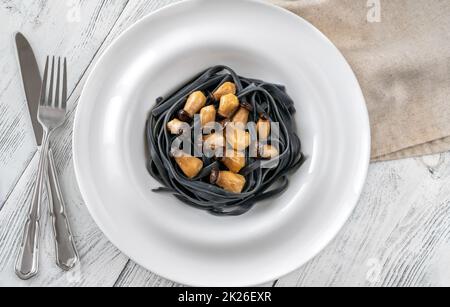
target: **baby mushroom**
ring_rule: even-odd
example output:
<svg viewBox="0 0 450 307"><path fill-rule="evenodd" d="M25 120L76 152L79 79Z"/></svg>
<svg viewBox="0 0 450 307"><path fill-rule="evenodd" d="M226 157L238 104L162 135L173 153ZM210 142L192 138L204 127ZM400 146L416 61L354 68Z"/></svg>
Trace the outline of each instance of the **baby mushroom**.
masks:
<svg viewBox="0 0 450 307"><path fill-rule="evenodd" d="M267 140L270 134L271 130L271 125L270 121L268 117L264 115L263 114L257 123L257 128L259 139L260 141L264 141Z"/></svg>
<svg viewBox="0 0 450 307"><path fill-rule="evenodd" d="M175 152L174 157L178 165L186 176L191 179L192 179L198 175L202 169L203 168L203 164L202 160L185 153L180 150L180 151Z"/></svg>
<svg viewBox="0 0 450 307"><path fill-rule="evenodd" d="M214 133L205 137L204 138L204 148L207 149L214 151L219 148L221 148L225 146L225 138L224 138L222 133Z"/></svg>
<svg viewBox="0 0 450 307"><path fill-rule="evenodd" d="M243 102L245 103L242 103L240 108L235 114L233 117L232 121L235 123L238 123L244 125L244 126L247 125L249 117L249 115L253 108L252 107L249 103Z"/></svg>
<svg viewBox="0 0 450 307"><path fill-rule="evenodd" d="M233 94L228 94L221 97L220 102L218 114L225 118L228 118L232 116L236 111L239 107L239 102L238 97Z"/></svg>
<svg viewBox="0 0 450 307"><path fill-rule="evenodd" d="M200 91L196 91L189 96L183 110L180 110L178 114L178 118L182 121L188 122L192 119L194 115L200 111L206 104L207 99L205 95Z"/></svg>
<svg viewBox="0 0 450 307"><path fill-rule="evenodd" d="M175 118L167 124L167 127L171 134L178 135L182 133L183 132L183 128L188 124L177 119Z"/></svg>
<svg viewBox="0 0 450 307"><path fill-rule="evenodd" d="M259 150L260 157L264 159L271 159L275 158L280 155L279 154L278 150L273 146L271 145L263 145L265 146L261 146Z"/></svg>
<svg viewBox="0 0 450 307"><path fill-rule="evenodd" d="M249 147L251 142L250 137L250 133L242 129L241 129L234 124L229 124L226 128L226 138L227 142L234 150L238 151L242 151Z"/></svg>
<svg viewBox="0 0 450 307"><path fill-rule="evenodd" d="M227 150L223 159L222 157L222 163L231 171L235 173L239 173L241 169L245 167L246 163L245 155L242 153L237 152L233 150Z"/></svg>
<svg viewBox="0 0 450 307"><path fill-rule="evenodd" d="M201 109L200 113L201 125L203 127L205 127L207 124L214 123L216 118L216 110L214 106L212 105L211 105Z"/></svg>
<svg viewBox="0 0 450 307"><path fill-rule="evenodd" d="M236 93L236 87L234 83L230 82L226 82L220 86L213 94L214 99L217 101L219 101L224 95L231 94L235 95Z"/></svg>
<svg viewBox="0 0 450 307"><path fill-rule="evenodd" d="M228 171L219 171L218 169L214 169L211 174L210 181L213 184L215 184L220 187L229 192L237 194L241 193L245 186L246 180L244 176Z"/></svg>

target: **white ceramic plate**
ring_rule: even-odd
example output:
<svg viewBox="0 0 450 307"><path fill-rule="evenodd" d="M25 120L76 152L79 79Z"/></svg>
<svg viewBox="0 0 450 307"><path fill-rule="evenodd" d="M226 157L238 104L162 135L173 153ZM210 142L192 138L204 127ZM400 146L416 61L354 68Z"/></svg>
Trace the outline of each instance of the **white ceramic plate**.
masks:
<svg viewBox="0 0 450 307"><path fill-rule="evenodd" d="M198 286L242 286L255 285L274 280L294 270L308 261L330 242L347 220L357 202L366 177L370 151L370 136L368 116L361 90L351 69L339 51L316 29L304 20L286 11L262 2L246 0L192 0L170 6L146 17L120 36L101 57L88 79L78 106L74 130L74 157L76 174L83 197L95 221L111 242L138 264L164 277L180 283ZM184 205L171 196L152 193L151 189L159 186L146 172L144 132L147 115L156 98L169 92L204 69L219 64L225 64L235 69L239 74L285 85L296 103L299 133L309 160L292 178L288 191L280 197L259 204L249 213L240 217L220 218Z"/></svg>

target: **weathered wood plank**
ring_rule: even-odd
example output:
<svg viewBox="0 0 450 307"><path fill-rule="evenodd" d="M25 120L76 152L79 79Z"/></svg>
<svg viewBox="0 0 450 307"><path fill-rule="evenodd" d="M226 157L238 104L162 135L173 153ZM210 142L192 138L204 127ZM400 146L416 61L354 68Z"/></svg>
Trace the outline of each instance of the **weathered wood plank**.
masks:
<svg viewBox="0 0 450 307"><path fill-rule="evenodd" d="M7 77L1 78L0 107L12 115L2 118L0 130L7 139L0 144L0 165L2 188L1 200L6 204L0 212L0 282L4 285L106 285L112 286L128 259L107 241L91 219L80 197L72 168L71 160L65 161L64 166L59 162L62 185L76 240L82 258L81 265L73 273L63 273L55 266L53 244L47 214L43 214L44 233L41 248L41 275L34 279L24 282L18 280L13 271L13 266L26 214L30 201L30 195L34 179L37 156L28 167L24 157L32 156L36 149L24 96L19 77L14 48L12 40L0 45L10 47L0 51L2 56L2 69ZM3 1L0 16L2 23L2 30L9 33L19 29L28 37L34 46L37 57L44 59L45 54L67 55L69 65L69 90L74 89L88 66L92 64L92 59L117 21L127 4L127 0L105 1L87 1L79 3L80 20L66 19L66 15L71 8L66 7L67 2L53 0L44 2L36 1L31 6L20 1ZM6 201L5 193L15 181L19 177L19 182ZM61 147L70 148L71 139L67 137L60 141Z"/></svg>
<svg viewBox="0 0 450 307"><path fill-rule="evenodd" d="M333 242L318 256L298 271L281 279L276 286L450 286L450 154L438 156L375 164L371 166L366 187L358 206L348 223Z"/></svg>
<svg viewBox="0 0 450 307"><path fill-rule="evenodd" d="M108 242L92 220L79 194L72 186L76 186L72 166L68 167L65 172L61 174L63 191L68 207L68 211L75 236L75 241L81 257L81 264L73 272L65 273L56 266L51 224L46 208L43 207L40 258L40 275L28 281L21 281L14 275L14 263L20 241L26 214L28 210L28 205L31 200L31 191L34 184L34 176L37 166L37 154L27 169L5 205L4 209L0 213L0 286L112 286L117 277L127 262L128 258L119 252L113 245Z"/></svg>
<svg viewBox="0 0 450 307"><path fill-rule="evenodd" d="M0 81L0 140L0 209L5 202L9 194L36 151L36 146L20 77L13 37L15 31L21 31L26 35L33 47L40 65L42 66L46 55L51 54L67 56L70 65L69 90L73 90L84 70L89 64L93 56L125 7L127 0L70 2L57 0L24 2L16 1L0 1L0 8L1 31L0 40L0 70L2 74ZM72 11L79 11L79 20L72 17Z"/></svg>
<svg viewBox="0 0 450 307"><path fill-rule="evenodd" d="M115 287L182 287L182 285L172 282L166 279L162 278L143 268L130 260L119 277L115 284ZM270 283L259 285L259 287L272 287L275 282L270 282Z"/></svg>
<svg viewBox="0 0 450 307"><path fill-rule="evenodd" d="M118 279L115 284L115 287L181 287L181 285L175 283L160 277L150 272L131 261L129 261L120 275Z"/></svg>

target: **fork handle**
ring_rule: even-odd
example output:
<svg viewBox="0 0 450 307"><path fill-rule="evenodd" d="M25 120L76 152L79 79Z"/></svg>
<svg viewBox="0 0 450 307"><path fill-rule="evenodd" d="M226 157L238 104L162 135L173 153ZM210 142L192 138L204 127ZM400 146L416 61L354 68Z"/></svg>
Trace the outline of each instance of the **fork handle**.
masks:
<svg viewBox="0 0 450 307"><path fill-rule="evenodd" d="M53 157L53 152L49 148L48 155L48 190L50 195L49 200L49 209L51 218L53 225L53 230L56 254L56 264L63 270L68 271L75 267L79 260L79 258L74 241L70 225L67 216L65 203L62 194Z"/></svg>
<svg viewBox="0 0 450 307"><path fill-rule="evenodd" d="M41 149L35 186L34 187L32 201L26 222L25 224L24 233L20 247L15 269L16 275L23 280L27 280L35 276L38 272L39 264L38 265L39 255L40 218L41 205L43 198L43 181L46 174L46 152L48 148L48 134L45 130Z"/></svg>

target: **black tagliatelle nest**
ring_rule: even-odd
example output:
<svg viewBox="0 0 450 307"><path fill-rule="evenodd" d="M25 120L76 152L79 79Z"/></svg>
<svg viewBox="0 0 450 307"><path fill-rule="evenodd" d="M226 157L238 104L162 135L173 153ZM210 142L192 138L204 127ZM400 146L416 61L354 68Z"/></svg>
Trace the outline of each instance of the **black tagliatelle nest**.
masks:
<svg viewBox="0 0 450 307"><path fill-rule="evenodd" d="M147 168L150 174L163 186L153 192L166 192L171 193L185 204L208 211L213 214L223 216L234 216L244 214L253 207L256 203L283 193L289 187L288 174L297 170L306 161L301 151L301 143L298 136L294 117L295 109L293 101L288 95L284 86L238 76L233 70L224 66L217 66L206 70L173 93L164 98L158 98L148 118L146 132L149 156ZM180 113L183 109L189 96L194 93L200 91L205 94L206 101L202 107L214 105L215 109L220 109L220 101L214 100L214 93L226 82L235 84L235 96L249 107L248 121L256 124L261 117L279 125L277 145L278 150L277 163L272 163L258 156L253 157L249 153L253 145L246 148L245 165L236 175L231 174L218 157L209 157L205 155L197 158L201 160L201 169L193 176L187 176L185 171L174 157L172 145L179 135L171 133L167 126L169 122L180 117ZM245 179L245 184L239 193L233 192L213 183L222 170L227 175ZM193 128L195 119L187 123ZM181 114L182 119L186 119L186 114ZM196 143L192 134L192 144ZM228 119L232 122L232 116Z"/></svg>

